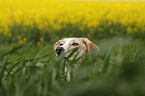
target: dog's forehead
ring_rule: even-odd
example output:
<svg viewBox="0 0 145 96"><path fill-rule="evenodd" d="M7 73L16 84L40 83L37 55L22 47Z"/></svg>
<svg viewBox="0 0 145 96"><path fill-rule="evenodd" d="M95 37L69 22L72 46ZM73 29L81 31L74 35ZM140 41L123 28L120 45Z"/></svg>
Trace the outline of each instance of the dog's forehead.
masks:
<svg viewBox="0 0 145 96"><path fill-rule="evenodd" d="M78 38L66 38L62 40L62 41L66 43L67 41L67 43L72 42L80 41L80 39Z"/></svg>

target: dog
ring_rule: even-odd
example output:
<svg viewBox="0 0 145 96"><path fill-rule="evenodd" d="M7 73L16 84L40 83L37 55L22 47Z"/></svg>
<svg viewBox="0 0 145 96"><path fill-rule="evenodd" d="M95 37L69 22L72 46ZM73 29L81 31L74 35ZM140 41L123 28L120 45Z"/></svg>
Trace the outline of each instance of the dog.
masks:
<svg viewBox="0 0 145 96"><path fill-rule="evenodd" d="M70 75L68 70L69 62L73 60L75 58L77 59L78 58L84 55L84 54L92 52L93 53L98 53L100 51L99 47L92 42L87 38L64 38L64 39L57 41L54 45L54 52L56 53L56 57L58 57L63 54L64 54L64 56L63 60L64 62L66 58L68 59L66 60L67 62L65 70L65 72L68 72L67 77L68 80L70 80ZM74 49L77 48L77 51L74 52L71 56L71 57L67 58L68 57L71 53L70 49L71 50ZM77 63L75 63L75 67L77 67ZM78 62L81 62L82 58L81 60ZM90 58L91 60L91 55Z"/></svg>

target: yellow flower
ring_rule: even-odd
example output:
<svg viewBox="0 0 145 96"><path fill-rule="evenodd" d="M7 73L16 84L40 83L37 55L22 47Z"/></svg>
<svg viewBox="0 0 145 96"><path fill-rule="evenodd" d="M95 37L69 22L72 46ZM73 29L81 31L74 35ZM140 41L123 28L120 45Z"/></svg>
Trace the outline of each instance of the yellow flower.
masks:
<svg viewBox="0 0 145 96"><path fill-rule="evenodd" d="M23 40L19 40L19 44L23 44L25 42Z"/></svg>
<svg viewBox="0 0 145 96"><path fill-rule="evenodd" d="M136 28L134 28L134 32L137 32L139 30Z"/></svg>
<svg viewBox="0 0 145 96"><path fill-rule="evenodd" d="M142 32L145 32L145 28L141 29L144 31Z"/></svg>
<svg viewBox="0 0 145 96"><path fill-rule="evenodd" d="M98 31L102 31L102 28L98 28Z"/></svg>
<svg viewBox="0 0 145 96"><path fill-rule="evenodd" d="M44 38L42 36L40 39L41 42L44 42Z"/></svg>
<svg viewBox="0 0 145 96"><path fill-rule="evenodd" d="M110 21L109 20L108 25L111 25L113 23Z"/></svg>
<svg viewBox="0 0 145 96"><path fill-rule="evenodd" d="M5 27L5 33L8 33L9 30L8 27Z"/></svg>
<svg viewBox="0 0 145 96"><path fill-rule="evenodd" d="M37 41L37 45L39 46L40 45L40 41Z"/></svg>
<svg viewBox="0 0 145 96"><path fill-rule="evenodd" d="M90 28L90 31L93 32L95 30L92 28Z"/></svg>
<svg viewBox="0 0 145 96"><path fill-rule="evenodd" d="M130 27L128 27L127 32L127 34L132 34L132 28Z"/></svg>
<svg viewBox="0 0 145 96"><path fill-rule="evenodd" d="M2 27L1 29L0 27L0 33L4 32L3 31Z"/></svg>
<svg viewBox="0 0 145 96"><path fill-rule="evenodd" d="M91 22L90 24L89 22L87 25L88 28L91 28L92 26Z"/></svg>
<svg viewBox="0 0 145 96"><path fill-rule="evenodd" d="M8 33L6 32L4 32L4 34L6 37Z"/></svg>
<svg viewBox="0 0 145 96"><path fill-rule="evenodd" d="M91 38L91 35L89 34L86 35L88 36L86 37Z"/></svg>
<svg viewBox="0 0 145 96"><path fill-rule="evenodd" d="M25 38L24 36L23 41L26 42L27 40L26 36Z"/></svg>
<svg viewBox="0 0 145 96"><path fill-rule="evenodd" d="M13 35L10 33L8 33L8 36L11 37Z"/></svg>
<svg viewBox="0 0 145 96"><path fill-rule="evenodd" d="M113 29L110 29L110 32L113 33Z"/></svg>
<svg viewBox="0 0 145 96"><path fill-rule="evenodd" d="M84 31L84 27L82 25L80 28L81 31Z"/></svg>
<svg viewBox="0 0 145 96"><path fill-rule="evenodd" d="M21 39L21 36L19 35L17 35L17 39Z"/></svg>

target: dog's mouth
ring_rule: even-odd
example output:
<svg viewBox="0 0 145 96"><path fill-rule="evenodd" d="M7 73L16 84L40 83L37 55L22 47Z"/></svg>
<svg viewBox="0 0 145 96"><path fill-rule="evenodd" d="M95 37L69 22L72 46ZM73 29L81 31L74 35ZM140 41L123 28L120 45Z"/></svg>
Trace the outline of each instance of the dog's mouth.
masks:
<svg viewBox="0 0 145 96"><path fill-rule="evenodd" d="M57 57L61 55L61 53L57 53Z"/></svg>
<svg viewBox="0 0 145 96"><path fill-rule="evenodd" d="M61 56L64 62L69 63L76 61L73 59L77 59L76 58L80 52L79 53L78 48L76 48L71 50L70 50L66 52L62 52L62 53L57 52L56 56L58 57Z"/></svg>

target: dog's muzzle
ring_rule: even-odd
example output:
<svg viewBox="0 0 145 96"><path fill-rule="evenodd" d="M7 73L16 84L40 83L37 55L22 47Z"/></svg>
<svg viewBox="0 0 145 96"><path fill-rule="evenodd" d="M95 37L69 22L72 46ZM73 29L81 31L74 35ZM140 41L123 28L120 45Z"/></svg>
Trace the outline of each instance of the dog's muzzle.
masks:
<svg viewBox="0 0 145 96"><path fill-rule="evenodd" d="M57 54L59 55L65 51L63 47L58 47L56 50Z"/></svg>

